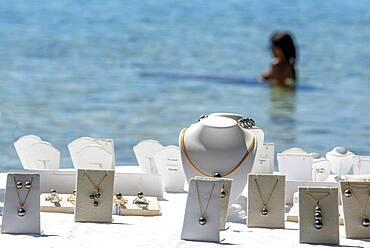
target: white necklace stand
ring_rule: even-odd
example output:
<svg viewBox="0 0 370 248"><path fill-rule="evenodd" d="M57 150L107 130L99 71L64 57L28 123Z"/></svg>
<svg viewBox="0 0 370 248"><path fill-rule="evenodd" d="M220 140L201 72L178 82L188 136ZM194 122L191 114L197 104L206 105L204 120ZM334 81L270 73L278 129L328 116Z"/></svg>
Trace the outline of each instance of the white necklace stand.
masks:
<svg viewBox="0 0 370 248"><path fill-rule="evenodd" d="M247 129L240 127L236 121L230 118L214 116L201 119L198 123L192 124L186 131L184 138L184 142L187 153L195 165L201 170L210 175L217 173L223 176L232 170L242 159L247 150L250 146L254 137L253 133ZM240 167L226 177L233 179L233 185L230 194L230 200L229 205L235 202L241 194L247 183L247 174L251 171L258 146L258 141L255 137L255 144L248 156L243 162ZM181 144L181 135L180 133L179 141L181 153L181 159L187 182L192 178L199 176L207 176L197 171L191 164L184 153L184 148Z"/></svg>

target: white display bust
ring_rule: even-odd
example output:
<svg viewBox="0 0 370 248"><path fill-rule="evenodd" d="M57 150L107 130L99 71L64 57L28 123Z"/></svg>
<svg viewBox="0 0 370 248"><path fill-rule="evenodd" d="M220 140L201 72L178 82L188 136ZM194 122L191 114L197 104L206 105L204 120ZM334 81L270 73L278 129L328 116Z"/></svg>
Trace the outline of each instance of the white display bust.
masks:
<svg viewBox="0 0 370 248"><path fill-rule="evenodd" d="M230 118L213 116L202 119L185 130L180 135L179 142L181 150L181 159L187 181L196 176L206 176L193 167L190 162L184 151L184 147L182 143L184 143L187 154L198 169L210 176L214 176L217 173L224 177L233 179L233 186L230 195L230 204L235 202L242 192L247 182L247 174L251 171L258 145L257 139L251 131L245 128L240 127L236 121ZM253 146L245 160L241 164L235 171L229 174L228 173L234 169L242 159L251 145Z"/></svg>

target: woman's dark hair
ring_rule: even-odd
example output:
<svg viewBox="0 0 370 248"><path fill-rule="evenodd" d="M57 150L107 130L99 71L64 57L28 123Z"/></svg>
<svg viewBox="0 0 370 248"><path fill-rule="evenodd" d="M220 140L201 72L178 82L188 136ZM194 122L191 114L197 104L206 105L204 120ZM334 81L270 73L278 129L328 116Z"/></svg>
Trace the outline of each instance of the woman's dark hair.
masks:
<svg viewBox="0 0 370 248"><path fill-rule="evenodd" d="M288 62L291 66L293 72L293 76L295 80L296 78L295 64L297 60L296 48L293 39L293 35L287 32L274 32L271 37L271 44L281 49L284 55Z"/></svg>

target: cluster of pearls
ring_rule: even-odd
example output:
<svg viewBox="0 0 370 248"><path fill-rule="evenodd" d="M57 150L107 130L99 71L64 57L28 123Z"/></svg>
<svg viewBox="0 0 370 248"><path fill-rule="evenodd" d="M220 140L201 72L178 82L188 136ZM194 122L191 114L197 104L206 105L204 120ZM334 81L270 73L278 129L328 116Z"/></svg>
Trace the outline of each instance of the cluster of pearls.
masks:
<svg viewBox="0 0 370 248"><path fill-rule="evenodd" d="M314 223L314 227L317 229L321 229L323 226L322 220L321 209L319 206L319 202L317 202L317 204L315 208L315 213L314 218L315 222Z"/></svg>
<svg viewBox="0 0 370 248"><path fill-rule="evenodd" d="M96 208L99 204L100 203L96 200L99 199L101 195L99 191L98 191L94 193L90 193L89 196L90 199L93 200L93 204Z"/></svg>

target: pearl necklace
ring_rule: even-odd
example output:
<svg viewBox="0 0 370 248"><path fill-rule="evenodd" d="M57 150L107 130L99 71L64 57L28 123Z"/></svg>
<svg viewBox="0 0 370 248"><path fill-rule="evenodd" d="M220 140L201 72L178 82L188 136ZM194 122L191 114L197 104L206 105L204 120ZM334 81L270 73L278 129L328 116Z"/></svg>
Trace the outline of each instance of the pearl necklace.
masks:
<svg viewBox="0 0 370 248"><path fill-rule="evenodd" d="M198 200L198 202L200 213L199 221L198 219L200 225L205 225L207 223L206 214L213 191L215 186L215 182L213 182L212 188L210 192L210 194L208 198L204 212L202 210L201 204L201 200L198 186L198 182L196 181L195 180L197 194Z"/></svg>

